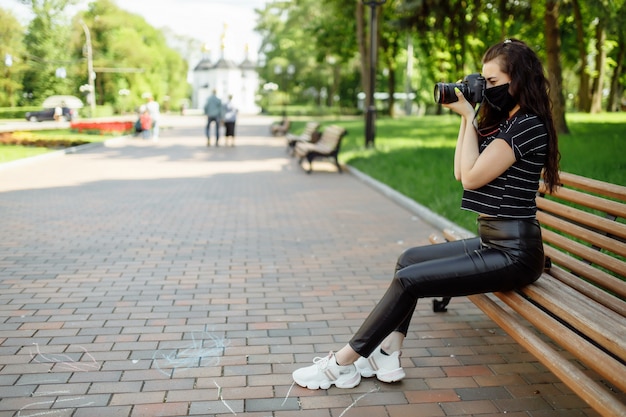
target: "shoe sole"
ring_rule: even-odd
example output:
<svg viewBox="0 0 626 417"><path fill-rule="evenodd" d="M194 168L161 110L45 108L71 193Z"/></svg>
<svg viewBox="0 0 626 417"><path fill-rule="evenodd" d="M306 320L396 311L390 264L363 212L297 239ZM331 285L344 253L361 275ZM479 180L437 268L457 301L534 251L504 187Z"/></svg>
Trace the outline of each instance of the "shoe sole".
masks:
<svg viewBox="0 0 626 417"><path fill-rule="evenodd" d="M343 381L338 380L333 382L334 381L325 381L319 384L311 384L309 385L300 383L294 378L295 382L302 387L313 390L320 389L328 389L334 384L337 388L348 389L356 387L360 383L361 379L361 374L357 372L354 376L347 380Z"/></svg>
<svg viewBox="0 0 626 417"><path fill-rule="evenodd" d="M376 373L376 375L377 379L383 382L390 383L399 381L403 379L406 375L403 369L399 368L392 371L383 373L380 372Z"/></svg>
<svg viewBox="0 0 626 417"><path fill-rule="evenodd" d="M406 375L402 367L394 370L382 373L383 372L377 372L372 369L364 369L359 371L362 377L368 378L371 377L376 376L379 381L388 383L395 382L402 380Z"/></svg>

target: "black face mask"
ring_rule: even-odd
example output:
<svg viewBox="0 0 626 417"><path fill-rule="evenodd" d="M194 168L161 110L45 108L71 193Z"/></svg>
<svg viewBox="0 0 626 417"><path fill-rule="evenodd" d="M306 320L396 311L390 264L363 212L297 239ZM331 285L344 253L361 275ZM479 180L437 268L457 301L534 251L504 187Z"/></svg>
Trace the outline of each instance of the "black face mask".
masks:
<svg viewBox="0 0 626 417"><path fill-rule="evenodd" d="M502 85L485 89L484 92L484 99L491 107L500 112L507 113L514 108L517 103L515 99L510 95L508 91L509 87L509 83Z"/></svg>

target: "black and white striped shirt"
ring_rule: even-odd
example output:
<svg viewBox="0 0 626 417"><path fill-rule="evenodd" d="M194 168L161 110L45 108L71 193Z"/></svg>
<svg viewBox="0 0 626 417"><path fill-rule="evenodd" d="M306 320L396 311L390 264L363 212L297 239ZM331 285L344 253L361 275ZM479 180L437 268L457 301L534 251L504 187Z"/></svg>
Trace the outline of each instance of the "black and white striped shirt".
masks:
<svg viewBox="0 0 626 417"><path fill-rule="evenodd" d="M516 162L502 174L488 184L476 190L464 190L461 207L464 209L487 215L505 218L534 218L537 209L535 199L541 172L547 157L548 141L548 134L544 124L536 115L518 113L500 124L499 129L484 139L478 148L481 153L493 140L504 140L510 145L514 152Z"/></svg>

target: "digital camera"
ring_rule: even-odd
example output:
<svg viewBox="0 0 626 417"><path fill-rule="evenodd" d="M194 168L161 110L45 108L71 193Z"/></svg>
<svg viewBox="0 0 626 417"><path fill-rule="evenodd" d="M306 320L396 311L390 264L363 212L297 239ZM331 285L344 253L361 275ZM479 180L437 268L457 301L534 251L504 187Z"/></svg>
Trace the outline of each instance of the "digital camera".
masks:
<svg viewBox="0 0 626 417"><path fill-rule="evenodd" d="M486 80L480 73L468 74L461 83L436 83L434 90L434 100L440 104L446 104L458 101L458 99L454 91L455 87L459 89L467 100L472 103L478 103L482 102L486 85Z"/></svg>

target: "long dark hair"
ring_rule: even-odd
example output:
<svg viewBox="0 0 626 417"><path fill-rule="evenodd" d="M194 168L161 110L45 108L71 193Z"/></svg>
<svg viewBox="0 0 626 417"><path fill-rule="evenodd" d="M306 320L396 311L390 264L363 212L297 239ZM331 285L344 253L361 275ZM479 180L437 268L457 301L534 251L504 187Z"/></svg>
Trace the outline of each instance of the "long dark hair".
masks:
<svg viewBox="0 0 626 417"><path fill-rule="evenodd" d="M543 173L544 181L549 191L554 191L560 185L559 174L559 166L560 154L558 148L558 138L554 124L552 113L552 103L549 96L549 82L545 76L542 64L534 51L522 41L515 39L508 39L503 42L494 45L487 50L482 59L483 64L495 60L499 64L501 71L509 75L511 80L509 91L520 106L521 110L536 115L543 121L548 133L548 151ZM478 124L479 132L496 126L508 116L497 112L487 105L481 105L478 116Z"/></svg>

